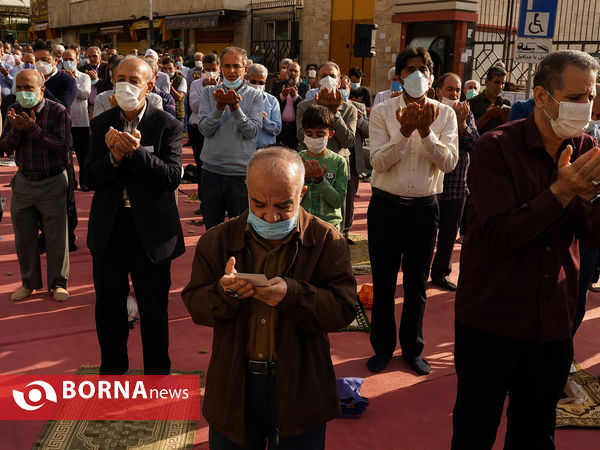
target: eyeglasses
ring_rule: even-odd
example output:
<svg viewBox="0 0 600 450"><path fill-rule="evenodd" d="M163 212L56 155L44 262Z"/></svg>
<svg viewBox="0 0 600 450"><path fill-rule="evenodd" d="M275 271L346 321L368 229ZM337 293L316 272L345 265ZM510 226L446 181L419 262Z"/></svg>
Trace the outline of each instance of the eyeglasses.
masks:
<svg viewBox="0 0 600 450"><path fill-rule="evenodd" d="M237 64L224 64L221 66L225 69L230 69L241 70L244 66Z"/></svg>
<svg viewBox="0 0 600 450"><path fill-rule="evenodd" d="M266 84L265 81L249 80L249 83L252 84L264 85Z"/></svg>

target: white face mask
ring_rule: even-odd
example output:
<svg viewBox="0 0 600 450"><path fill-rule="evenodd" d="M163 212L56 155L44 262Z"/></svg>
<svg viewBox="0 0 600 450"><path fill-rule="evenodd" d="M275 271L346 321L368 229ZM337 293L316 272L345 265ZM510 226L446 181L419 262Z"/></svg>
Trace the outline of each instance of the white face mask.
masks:
<svg viewBox="0 0 600 450"><path fill-rule="evenodd" d="M218 79L219 73L217 72L203 72L202 75L202 79Z"/></svg>
<svg viewBox="0 0 600 450"><path fill-rule="evenodd" d="M265 91L265 86L264 84L260 85L261 84L256 84L248 83L248 86L252 88L256 89L260 91Z"/></svg>
<svg viewBox="0 0 600 450"><path fill-rule="evenodd" d="M319 154L323 152L327 145L328 141L328 135L321 138L312 138L304 134L304 143L311 152L315 154Z"/></svg>
<svg viewBox="0 0 600 450"><path fill-rule="evenodd" d="M589 102L585 103L558 101L548 92L548 94L553 100L559 104L559 115L555 120L547 114L544 109L544 112L551 122L551 126L554 132L559 138L566 139L580 136L584 133L591 119L591 113L593 104Z"/></svg>
<svg viewBox="0 0 600 450"><path fill-rule="evenodd" d="M201 69L203 66L203 62L199 60L194 62L195 66L197 69Z"/></svg>
<svg viewBox="0 0 600 450"><path fill-rule="evenodd" d="M44 61L37 61L35 64L37 69L42 75L46 76L51 74L53 70L53 65Z"/></svg>
<svg viewBox="0 0 600 450"><path fill-rule="evenodd" d="M328 88L331 91L335 91L337 88L338 84L338 80L330 76L325 76L327 77L322 78L319 82L321 90L324 88Z"/></svg>
<svg viewBox="0 0 600 450"><path fill-rule="evenodd" d="M419 70L416 70L413 72L404 79L404 83L403 87L407 94L411 97L416 99L420 98L425 95L425 94L429 88L430 82L430 77L427 76Z"/></svg>
<svg viewBox="0 0 600 450"><path fill-rule="evenodd" d="M459 101L459 99L455 100L450 99L445 97L442 97L441 103L445 104L452 107L456 105Z"/></svg>
<svg viewBox="0 0 600 450"><path fill-rule="evenodd" d="M316 70L312 69L310 69L307 74L309 78L316 78L317 72L316 74Z"/></svg>
<svg viewBox="0 0 600 450"><path fill-rule="evenodd" d="M142 89L128 82L117 82L115 88L115 97L120 108L124 111L132 111L136 109L140 104L139 97Z"/></svg>

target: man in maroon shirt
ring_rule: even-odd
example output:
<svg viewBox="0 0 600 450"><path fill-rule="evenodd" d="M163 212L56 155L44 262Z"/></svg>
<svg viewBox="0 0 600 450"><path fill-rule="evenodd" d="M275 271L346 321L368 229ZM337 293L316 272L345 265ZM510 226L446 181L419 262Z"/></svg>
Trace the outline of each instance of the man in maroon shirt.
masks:
<svg viewBox="0 0 600 450"><path fill-rule="evenodd" d="M573 355L571 332L577 295L577 270L575 237L591 248L599 248L600 234L591 232L600 225L600 206L595 206L600 188L594 181L600 179L600 149L594 148L594 140L584 133L590 117L598 65L590 55L577 51L565 50L551 53L539 65L534 78L535 112L527 118L504 125L482 136L473 155L470 178L472 194L468 214L468 231L462 248L460 274L456 300L455 345L455 364L458 380L458 389L453 419L454 424L453 449L490 449L494 442L506 395L509 394L505 448L554 448L555 407L565 385ZM533 371L541 375L533 379L529 376Z"/></svg>

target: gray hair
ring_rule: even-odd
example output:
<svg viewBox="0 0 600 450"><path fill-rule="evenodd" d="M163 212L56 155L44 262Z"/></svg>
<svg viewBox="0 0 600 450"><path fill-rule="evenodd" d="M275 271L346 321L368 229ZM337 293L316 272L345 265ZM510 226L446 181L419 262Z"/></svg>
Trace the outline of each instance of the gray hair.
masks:
<svg viewBox="0 0 600 450"><path fill-rule="evenodd" d="M253 74L262 75L266 77L268 76L268 71L266 67L260 64L255 63L255 64L250 65L248 69L248 75Z"/></svg>
<svg viewBox="0 0 600 450"><path fill-rule="evenodd" d="M597 74L599 67L597 60L587 53L576 50L561 50L552 52L542 59L538 65L534 77L534 87L540 86L552 93L555 90L559 90L563 88L565 84L563 75L565 67L569 65L574 66L582 70L592 71Z"/></svg>
<svg viewBox="0 0 600 450"><path fill-rule="evenodd" d="M327 61L327 62L320 64L317 69L317 75L323 67L328 66L332 66L336 69L337 73L337 79L341 78L340 77L340 69L338 64L332 61Z"/></svg>
<svg viewBox="0 0 600 450"><path fill-rule="evenodd" d="M390 81L394 78L395 74L395 67L391 67L393 68L389 69L387 76L388 81Z"/></svg>
<svg viewBox="0 0 600 450"><path fill-rule="evenodd" d="M156 77L159 71L159 68L157 63L154 59L150 58L144 58L143 60L149 65L152 70L154 77ZM113 71L114 73L114 68Z"/></svg>
<svg viewBox="0 0 600 450"><path fill-rule="evenodd" d="M99 47L95 46L90 46L89 48L88 46L86 53L87 53L91 50L93 50L95 53L96 51L101 54L101 49Z"/></svg>
<svg viewBox="0 0 600 450"><path fill-rule="evenodd" d="M201 55L200 56L204 57L204 54L201 52L196 52L194 55L194 60L197 56Z"/></svg>
<svg viewBox="0 0 600 450"><path fill-rule="evenodd" d="M63 45L59 44L57 45L55 45L54 49L55 53L57 51L63 51L63 52L65 51L65 47Z"/></svg>
<svg viewBox="0 0 600 450"><path fill-rule="evenodd" d="M467 80L465 83L465 85L472 82L476 83L477 90L480 90L481 86L479 81L472 79L471 80Z"/></svg>
<svg viewBox="0 0 600 450"><path fill-rule="evenodd" d="M293 60L289 58L283 58L280 63L280 67L281 67L285 64L289 65L289 64L293 63Z"/></svg>
<svg viewBox="0 0 600 450"><path fill-rule="evenodd" d="M240 54L242 57L242 64L245 68L247 65L248 59L246 50L242 48L234 46L230 46L223 49L220 56L221 61L222 61L224 56L229 53L231 52Z"/></svg>
<svg viewBox="0 0 600 450"><path fill-rule="evenodd" d="M255 151L248 161L246 174L248 178L253 166L258 162L262 162L264 169L263 177L277 178L282 179L293 173L297 179L298 189L301 189L304 184L305 172L303 160L298 152L284 147L272 146Z"/></svg>

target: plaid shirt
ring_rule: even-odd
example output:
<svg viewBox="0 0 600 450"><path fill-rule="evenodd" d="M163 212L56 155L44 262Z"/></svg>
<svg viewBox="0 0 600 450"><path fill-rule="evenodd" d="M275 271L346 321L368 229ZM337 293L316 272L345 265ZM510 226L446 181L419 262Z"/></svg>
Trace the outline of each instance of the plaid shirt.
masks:
<svg viewBox="0 0 600 450"><path fill-rule="evenodd" d="M459 137L459 157L458 162L455 168L452 172L445 174L443 184L443 193L438 196L442 200L454 200L461 199L469 195L467 184L467 173L470 162L470 154L473 150L479 138L479 134L475 122L474 114L471 111L466 121L467 126L465 130Z"/></svg>
<svg viewBox="0 0 600 450"><path fill-rule="evenodd" d="M7 119L0 141L0 149L7 154L15 154L15 163L21 169L27 172L38 174L48 174L57 173L68 164L68 140L70 132L71 120L65 107L58 103L44 98L34 109L36 119L34 124L26 130L17 130ZM26 110L20 104L16 103L9 108L13 108L18 115Z"/></svg>

